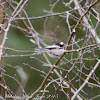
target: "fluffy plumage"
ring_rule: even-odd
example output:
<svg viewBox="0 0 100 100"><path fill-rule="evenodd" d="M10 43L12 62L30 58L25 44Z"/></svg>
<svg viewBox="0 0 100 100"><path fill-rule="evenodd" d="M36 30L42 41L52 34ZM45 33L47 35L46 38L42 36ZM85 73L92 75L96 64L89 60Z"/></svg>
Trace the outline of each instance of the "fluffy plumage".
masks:
<svg viewBox="0 0 100 100"><path fill-rule="evenodd" d="M40 52L47 52L50 57L54 57L61 56L64 52L64 48L65 44L62 42L56 44L49 46L48 46L45 48L39 48Z"/></svg>

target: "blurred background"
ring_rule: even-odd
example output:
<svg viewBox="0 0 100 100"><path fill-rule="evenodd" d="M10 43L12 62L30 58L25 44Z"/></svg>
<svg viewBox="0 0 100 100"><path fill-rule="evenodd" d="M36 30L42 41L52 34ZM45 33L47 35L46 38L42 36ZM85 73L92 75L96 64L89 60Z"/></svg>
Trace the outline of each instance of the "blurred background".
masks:
<svg viewBox="0 0 100 100"><path fill-rule="evenodd" d="M3 78L2 80L5 85L12 91L17 95L29 95L35 91L41 84L45 76L46 75L40 72L37 69L44 72L47 73L51 69L47 66L43 65L47 63L44 58L42 54L31 56L30 55L34 54L35 49L38 48L38 47L34 38L23 23L21 19L20 20L18 16L12 22L9 30L7 35L7 39L4 47L3 50L2 60L0 66L4 69L3 74ZM28 28L35 33L34 30L38 33L38 37L43 41L40 44L44 49L45 45L51 45L62 41L66 44L70 35L70 31L69 28L67 20L68 15L67 17L66 11L70 11L73 16L68 18L71 27L70 29L73 29L77 22L80 16L79 15L75 10L74 7L75 6L73 2L69 5L65 7L65 3L67 3L71 1L69 0L29 0L25 6L24 5L24 10L20 12L19 16L26 22ZM83 57L94 59L95 60L84 60L84 62L80 63L79 64L77 60L77 67L83 72L88 75L90 71L93 67L97 61L97 57L99 60L100 52L97 47L93 52L92 52L84 54ZM88 45L95 44L95 42L93 38L89 35L88 36L89 31L81 24L79 24L74 34L73 39L75 39L75 41L80 41L78 44L81 48L83 44L84 46L85 40L88 42ZM53 95L56 94L55 100L61 100L61 99L65 100L69 100L66 96L69 91L71 91L65 88L65 90L66 94L64 94L60 87L59 89L57 85L54 81L54 83L49 85L47 89L48 90L43 99L44 100L49 99L51 100ZM4 21L0 21L6 26L7 22L11 16L13 10L20 1L21 0L5 0L0 2L5 2L3 3L4 15ZM71 87L75 86L76 89L78 89L84 81L86 77L86 75L78 73L79 77L76 74L78 70L74 69L72 70L77 71L75 72L71 71L68 76L70 77L65 80L69 81L70 79L73 85ZM100 94L100 90L99 87L92 86L86 85L81 93L84 96L85 100ZM69 63L67 60L71 61L72 59L76 59L78 57L79 53L75 52L72 54L67 54L63 57L66 57L57 65L61 68L66 68L68 71L73 64ZM98 24L98 20L93 15L93 11L91 10L89 15L88 15L91 20L89 23L94 26L96 26L97 24L96 31L99 36L100 34L100 25ZM99 82L100 76L99 72L100 68L98 67L93 77L96 77L97 81L94 79L89 81L99 85L100 85ZM46 53L46 55L52 64L56 62L58 58L53 58L49 57ZM82 0L80 0L80 4L85 10L86 1ZM67 71L62 72L64 71L57 69L60 74L61 74L64 78L67 73ZM96 7L96 9L94 5L94 10L95 8L99 14L100 12L100 7L97 5L100 5L100 2L98 2ZM0 36L0 43L2 43L4 33L3 30ZM73 45L68 49L78 49L77 45ZM51 76L55 79L59 78L53 73ZM27 17L32 19L29 19L31 23L30 25L28 20L26 19ZM78 80L80 75L83 79ZM90 36L89 41L87 41L87 37L88 37ZM87 5L88 5L92 2L90 1L89 1ZM81 66L87 67L85 68L82 67L82 70L81 70ZM32 24L32 26L34 29L30 29ZM54 91L58 88L59 91ZM99 99L95 99L95 100L99 100L100 99L98 96ZM58 12L60 14L56 15ZM49 78L47 83L49 83ZM51 18L49 15L52 15ZM61 83L58 80L59 84ZM56 14L54 16L52 14ZM75 60L72 61L74 63ZM41 96L42 92L40 92ZM98 56L93 56L96 55Z"/></svg>

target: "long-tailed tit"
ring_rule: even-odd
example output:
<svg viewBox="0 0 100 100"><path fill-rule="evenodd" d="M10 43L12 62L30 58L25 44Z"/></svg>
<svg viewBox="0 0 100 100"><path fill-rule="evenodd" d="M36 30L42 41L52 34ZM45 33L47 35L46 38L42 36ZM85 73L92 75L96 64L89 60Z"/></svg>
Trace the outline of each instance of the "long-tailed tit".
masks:
<svg viewBox="0 0 100 100"><path fill-rule="evenodd" d="M56 44L49 46L48 46L45 48L39 48L38 51L42 52L40 53L47 52L50 57L54 57L61 56L64 52L65 51L64 48L65 44L62 42Z"/></svg>

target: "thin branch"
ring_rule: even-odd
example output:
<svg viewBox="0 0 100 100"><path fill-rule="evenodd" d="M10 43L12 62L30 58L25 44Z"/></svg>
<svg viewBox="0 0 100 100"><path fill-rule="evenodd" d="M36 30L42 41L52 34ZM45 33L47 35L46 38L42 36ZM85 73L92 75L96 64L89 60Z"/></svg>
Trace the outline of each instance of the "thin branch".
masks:
<svg viewBox="0 0 100 100"><path fill-rule="evenodd" d="M84 82L76 92L71 99L72 100L76 99L75 98L78 94L85 86L88 82L92 75L95 71L99 65L100 64L100 60L98 60L98 61L93 68Z"/></svg>
<svg viewBox="0 0 100 100"><path fill-rule="evenodd" d="M76 8L78 8L79 13L81 17L81 19L80 20L84 19L83 20L85 24L85 28L86 26L87 30L88 28L94 38L97 44L100 44L100 40L97 34L96 33L95 29L93 29L93 27L89 24L88 20L85 16L91 8L92 7L100 0L93 1L95 2L90 5L85 13L83 13L81 9L79 8L81 8L77 0L74 0L74 1ZM100 50L100 45L99 48ZM79 21L79 22L80 22L81 21Z"/></svg>

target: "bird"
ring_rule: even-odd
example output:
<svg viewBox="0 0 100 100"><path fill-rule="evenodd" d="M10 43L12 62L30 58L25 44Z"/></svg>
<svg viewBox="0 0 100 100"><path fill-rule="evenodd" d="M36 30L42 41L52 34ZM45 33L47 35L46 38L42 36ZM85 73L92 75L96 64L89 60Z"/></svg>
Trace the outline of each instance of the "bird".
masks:
<svg viewBox="0 0 100 100"><path fill-rule="evenodd" d="M47 54L51 57L57 57L61 56L64 52L65 51L64 48L65 44L63 42L59 42L59 43L54 44L50 46L48 46L44 48L38 48L37 50L41 52L42 53L47 52Z"/></svg>

